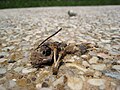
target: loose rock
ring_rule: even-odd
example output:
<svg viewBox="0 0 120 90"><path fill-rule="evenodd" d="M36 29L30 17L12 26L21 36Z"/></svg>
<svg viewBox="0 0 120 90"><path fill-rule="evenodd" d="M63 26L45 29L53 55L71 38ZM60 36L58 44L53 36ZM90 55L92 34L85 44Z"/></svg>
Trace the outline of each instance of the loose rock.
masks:
<svg viewBox="0 0 120 90"><path fill-rule="evenodd" d="M98 71L95 71L94 76L95 77L97 78L102 76L102 72Z"/></svg>
<svg viewBox="0 0 120 90"><path fill-rule="evenodd" d="M23 74L26 74L36 71L36 68L24 68L22 71Z"/></svg>
<svg viewBox="0 0 120 90"><path fill-rule="evenodd" d="M99 64L95 65L91 65L92 68L96 70L105 70L106 69L106 65L104 64Z"/></svg>
<svg viewBox="0 0 120 90"><path fill-rule="evenodd" d="M96 64L98 62L99 58L95 57L92 57L89 61L90 64Z"/></svg>
<svg viewBox="0 0 120 90"><path fill-rule="evenodd" d="M11 88L15 87L16 83L15 81L11 80L9 82L9 88Z"/></svg>
<svg viewBox="0 0 120 90"><path fill-rule="evenodd" d="M40 88L42 89L37 89L40 90L53 90L50 88Z"/></svg>
<svg viewBox="0 0 120 90"><path fill-rule="evenodd" d="M112 66L113 69L118 70L120 71L120 65L116 65Z"/></svg>
<svg viewBox="0 0 120 90"><path fill-rule="evenodd" d="M119 72L115 72L104 70L106 71L103 71L101 72L107 76L117 79L119 79L120 81L120 73Z"/></svg>
<svg viewBox="0 0 120 90"><path fill-rule="evenodd" d="M83 65L86 67L89 67L90 65L87 61L83 61L82 64Z"/></svg>
<svg viewBox="0 0 120 90"><path fill-rule="evenodd" d="M0 74L5 74L7 72L5 68L0 68Z"/></svg>
<svg viewBox="0 0 120 90"><path fill-rule="evenodd" d="M105 80L103 79L89 79L87 82L92 85L97 86L103 86L105 84Z"/></svg>
<svg viewBox="0 0 120 90"><path fill-rule="evenodd" d="M0 63L5 63L3 62L7 61L7 59L1 58L0 61Z"/></svg>
<svg viewBox="0 0 120 90"><path fill-rule="evenodd" d="M83 82L81 78L78 78L69 76L68 78L68 82L67 83L68 87L70 87L70 89L75 90L79 90L77 89L82 90Z"/></svg>
<svg viewBox="0 0 120 90"><path fill-rule="evenodd" d="M103 59L110 58L110 56L104 53L98 53L97 56Z"/></svg>
<svg viewBox="0 0 120 90"><path fill-rule="evenodd" d="M8 57L9 56L8 52L0 52L0 56Z"/></svg>
<svg viewBox="0 0 120 90"><path fill-rule="evenodd" d="M38 84L36 84L36 89L39 90L41 89L42 84L40 83Z"/></svg>
<svg viewBox="0 0 120 90"><path fill-rule="evenodd" d="M19 73L20 72L21 72L24 67L17 67L13 70Z"/></svg>
<svg viewBox="0 0 120 90"><path fill-rule="evenodd" d="M69 16L72 17L77 15L77 13L72 10L69 10L68 13Z"/></svg>

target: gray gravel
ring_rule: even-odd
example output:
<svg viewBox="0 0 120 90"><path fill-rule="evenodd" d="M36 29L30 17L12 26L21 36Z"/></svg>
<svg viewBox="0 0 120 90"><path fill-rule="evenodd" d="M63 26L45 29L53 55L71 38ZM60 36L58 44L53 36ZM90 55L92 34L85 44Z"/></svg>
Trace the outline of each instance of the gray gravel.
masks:
<svg viewBox="0 0 120 90"><path fill-rule="evenodd" d="M0 73L0 90L8 89L19 90L19 89L26 90L32 90L36 89L41 90L45 88L45 90L58 89L56 90L63 88L67 90L77 90L77 86L83 90L87 90L90 89L97 90L101 89L110 90L120 89L119 86L120 81L113 78L120 78L119 76L115 77L115 75L111 77L112 71L111 69L110 72L107 76L103 75L99 70L107 70L112 68L111 64L119 65L114 68L116 72L113 73L113 74L117 72L118 76L120 72L119 66L120 58L120 6L90 6L92 7L87 6L83 7L49 7L33 8L11 9L1 9L0 12L0 57L2 58L0 62ZM79 57L75 56L75 58L67 59L72 61L71 64L66 64L61 67L59 78L55 78L55 77L50 75L49 67L44 68L39 71L35 71L35 69L31 68L29 62L29 58L31 49L50 35L57 31L61 27L64 29L60 33L50 39L53 41L56 41L70 43L74 42L75 43L89 42L95 45L95 43L99 47L96 52L92 51L88 53L90 54ZM80 65L73 63L75 60L83 58L84 59L89 59L89 56L98 58L92 58L92 63L90 63L83 61L85 63L80 64ZM42 87L42 82L46 80L50 79L48 87ZM73 13L76 13L76 15L70 18L67 11L72 10ZM66 79L66 76L68 81L66 82L65 87L61 86L62 82ZM13 63L7 63L7 61L11 60L16 61ZM97 73L90 78L84 76L92 76L95 72ZM91 68L85 68L85 66L89 66ZM67 76L61 75L62 72ZM69 68L72 66L73 68ZM94 66L94 68L91 67ZM51 84L54 83L54 85ZM73 86L76 85L76 87Z"/></svg>
<svg viewBox="0 0 120 90"><path fill-rule="evenodd" d="M70 40L74 40L77 42L83 41L87 41L91 42L93 41L99 44L99 46L103 47L108 50L113 54L117 54L116 53L120 54L120 52L118 51L120 48L118 45L120 44L119 39L120 39L119 35L120 31L120 6L100 6L96 7L57 7L33 8L13 9L7 9L0 10L0 29L1 34L0 35L3 42L4 37L8 39L5 41L9 41L15 38L28 40L32 41L36 39L39 41L46 37L46 36L50 35L55 32L58 27L62 27L64 29L63 30L60 34L55 37L53 37L53 40L66 41ZM76 11L77 15L76 17L69 18L67 12L70 10ZM15 36L11 36L11 33L15 33ZM8 37L5 36L8 35ZM32 36L31 34L32 32ZM112 50L111 48L112 46Z"/></svg>

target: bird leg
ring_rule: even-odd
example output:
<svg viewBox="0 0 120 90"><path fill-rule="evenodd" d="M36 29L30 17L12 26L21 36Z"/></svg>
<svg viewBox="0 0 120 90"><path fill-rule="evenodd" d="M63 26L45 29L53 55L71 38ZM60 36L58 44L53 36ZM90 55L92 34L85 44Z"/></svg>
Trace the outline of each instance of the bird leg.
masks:
<svg viewBox="0 0 120 90"><path fill-rule="evenodd" d="M58 69L60 65L61 60L60 60L62 56L62 52L61 54L60 52L57 60L55 64L54 62L53 70L53 74L56 75L58 71Z"/></svg>
<svg viewBox="0 0 120 90"><path fill-rule="evenodd" d="M56 63L56 61L57 49L55 47L53 51L54 53L54 63Z"/></svg>

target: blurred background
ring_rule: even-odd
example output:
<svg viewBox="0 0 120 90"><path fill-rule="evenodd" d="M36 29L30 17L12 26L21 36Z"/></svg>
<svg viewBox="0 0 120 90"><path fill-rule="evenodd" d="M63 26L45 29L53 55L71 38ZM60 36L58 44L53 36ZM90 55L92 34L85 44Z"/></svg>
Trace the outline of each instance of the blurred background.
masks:
<svg viewBox="0 0 120 90"><path fill-rule="evenodd" d="M0 0L0 9L9 8L17 8L32 7L40 7L55 6L90 6L93 5L91 6L95 5L93 6L100 5L120 5L120 0Z"/></svg>

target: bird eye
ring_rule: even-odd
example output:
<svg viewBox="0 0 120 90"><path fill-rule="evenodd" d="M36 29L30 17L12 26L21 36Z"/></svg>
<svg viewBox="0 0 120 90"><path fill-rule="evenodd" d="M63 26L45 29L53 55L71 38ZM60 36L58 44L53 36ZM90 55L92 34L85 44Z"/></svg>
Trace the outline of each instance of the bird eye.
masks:
<svg viewBox="0 0 120 90"><path fill-rule="evenodd" d="M45 56L49 56L51 53L51 49L49 49L44 51L41 53Z"/></svg>
<svg viewBox="0 0 120 90"><path fill-rule="evenodd" d="M45 53L46 55L46 51L43 51L42 54L46 56Z"/></svg>

